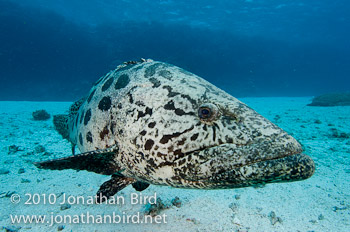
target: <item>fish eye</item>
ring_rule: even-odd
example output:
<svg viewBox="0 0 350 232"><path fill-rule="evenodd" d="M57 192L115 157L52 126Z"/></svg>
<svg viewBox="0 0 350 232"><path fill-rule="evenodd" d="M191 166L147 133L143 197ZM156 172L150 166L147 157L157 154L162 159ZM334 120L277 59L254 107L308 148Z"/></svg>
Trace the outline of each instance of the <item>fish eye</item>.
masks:
<svg viewBox="0 0 350 232"><path fill-rule="evenodd" d="M211 109L207 107L201 107L199 110L199 117L202 119L207 119L211 117L212 113Z"/></svg>
<svg viewBox="0 0 350 232"><path fill-rule="evenodd" d="M198 110L198 117L203 121L211 121L215 119L217 115L217 107L213 104L208 103L200 106Z"/></svg>

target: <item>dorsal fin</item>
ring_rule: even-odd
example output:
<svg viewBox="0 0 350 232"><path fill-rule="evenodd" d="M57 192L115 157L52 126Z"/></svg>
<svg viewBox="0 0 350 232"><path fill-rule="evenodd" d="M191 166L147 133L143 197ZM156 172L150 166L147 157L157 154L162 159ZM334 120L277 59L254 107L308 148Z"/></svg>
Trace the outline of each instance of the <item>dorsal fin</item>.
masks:
<svg viewBox="0 0 350 232"><path fill-rule="evenodd" d="M56 130L63 138L63 139L67 139L69 142L69 130L68 123L69 117L68 115L60 114L58 115L54 115L53 119L53 123Z"/></svg>
<svg viewBox="0 0 350 232"><path fill-rule="evenodd" d="M85 102L86 98L87 97L84 97L75 102L70 106L69 113L69 117L74 117L77 113L83 103Z"/></svg>
<svg viewBox="0 0 350 232"><path fill-rule="evenodd" d="M56 131L64 138L62 139L67 139L72 145L72 153L74 156L75 152L75 148L76 142L71 140L69 133L70 128L69 124L71 121L76 115L81 106L85 101L85 97L75 102L70 106L69 113L68 115L64 114L62 114L54 115L53 119L53 123Z"/></svg>
<svg viewBox="0 0 350 232"><path fill-rule="evenodd" d="M56 170L72 169L77 170L86 170L92 172L99 173L97 174L111 175L121 170L120 166L114 161L115 157L118 152L117 146L112 146L114 147L98 150L92 151L73 156L63 158L59 159L40 162L34 163L38 168Z"/></svg>

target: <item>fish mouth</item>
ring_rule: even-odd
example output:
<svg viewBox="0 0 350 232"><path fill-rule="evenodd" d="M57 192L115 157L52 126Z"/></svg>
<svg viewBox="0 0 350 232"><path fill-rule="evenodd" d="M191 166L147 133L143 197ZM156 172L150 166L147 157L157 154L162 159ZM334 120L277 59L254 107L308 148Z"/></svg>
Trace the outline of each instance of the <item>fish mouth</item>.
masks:
<svg viewBox="0 0 350 232"><path fill-rule="evenodd" d="M251 163L238 167L237 166L229 170L217 173L208 179L209 182L219 183L218 185L241 187L252 186L261 184L281 182L287 182L304 180L312 176L315 170L315 165L312 159L308 156L302 153L296 154L286 154L285 156L276 158L263 160Z"/></svg>
<svg viewBox="0 0 350 232"><path fill-rule="evenodd" d="M303 153L301 146L296 140L291 139L282 143L277 143L273 141L267 141L260 143L243 145L239 146L234 144L224 144L207 148L193 152L187 156L186 160L194 160L188 169L186 179L189 181L201 182L210 188L235 188L251 186L265 183L297 181L306 179L312 176L315 170L315 165L312 159Z"/></svg>

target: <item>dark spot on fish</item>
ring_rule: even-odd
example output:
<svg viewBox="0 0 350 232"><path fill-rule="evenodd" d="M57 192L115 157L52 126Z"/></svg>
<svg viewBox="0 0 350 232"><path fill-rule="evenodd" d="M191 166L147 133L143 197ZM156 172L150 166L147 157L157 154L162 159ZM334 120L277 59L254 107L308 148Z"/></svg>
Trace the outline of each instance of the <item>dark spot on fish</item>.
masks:
<svg viewBox="0 0 350 232"><path fill-rule="evenodd" d="M158 152L157 155L157 157L165 157L167 155L160 152Z"/></svg>
<svg viewBox="0 0 350 232"><path fill-rule="evenodd" d="M83 144L83 140L81 132L79 135L79 142L82 146Z"/></svg>
<svg viewBox="0 0 350 232"><path fill-rule="evenodd" d="M96 90L95 88L90 94L87 100L87 101L89 104L92 99L92 97L93 97Z"/></svg>
<svg viewBox="0 0 350 232"><path fill-rule="evenodd" d="M168 148L168 154L174 151L174 146L172 145L171 144Z"/></svg>
<svg viewBox="0 0 350 232"><path fill-rule="evenodd" d="M191 113L187 113L181 109L176 109L175 112L175 114L179 116L186 115L193 115L193 113L189 112Z"/></svg>
<svg viewBox="0 0 350 232"><path fill-rule="evenodd" d="M149 129L150 128L154 128L156 124L156 122L152 122L148 124Z"/></svg>
<svg viewBox="0 0 350 232"><path fill-rule="evenodd" d="M169 110L174 110L175 114L179 116L188 115L193 115L193 113L192 112L188 113L187 113L181 109L177 108L175 108L174 103L172 100L170 101L165 105L164 104L164 109Z"/></svg>
<svg viewBox="0 0 350 232"><path fill-rule="evenodd" d="M111 105L111 98L108 96L104 96L106 97L103 97L101 101L99 103L98 108L102 111L106 111L110 109Z"/></svg>
<svg viewBox="0 0 350 232"><path fill-rule="evenodd" d="M102 141L105 137L105 136L109 134L109 131L107 126L106 125L100 133L100 137Z"/></svg>
<svg viewBox="0 0 350 232"><path fill-rule="evenodd" d="M197 104L197 102L188 95L182 94L181 93L181 97L188 100L193 106L196 106Z"/></svg>
<svg viewBox="0 0 350 232"><path fill-rule="evenodd" d="M160 70L158 74L163 77L169 80L172 78L172 73L170 71L166 70Z"/></svg>
<svg viewBox="0 0 350 232"><path fill-rule="evenodd" d="M186 129L186 130L182 132L178 132L168 135L162 135L164 136L160 139L160 143L165 144L170 140L173 138L179 137L179 136L192 130L193 130L194 126L190 127L192 128Z"/></svg>
<svg viewBox="0 0 350 232"><path fill-rule="evenodd" d="M181 93L175 92L173 92L171 86L167 85L166 85L162 87L164 88L162 89L167 89L168 91L168 97L173 97L180 94Z"/></svg>
<svg viewBox="0 0 350 232"><path fill-rule="evenodd" d="M93 134L89 131L90 132L87 132L86 136L86 140L91 143L93 142L92 135Z"/></svg>
<svg viewBox="0 0 350 232"><path fill-rule="evenodd" d="M117 81L115 85L115 89L121 89L125 87L129 84L130 80L129 76L126 74L124 74L120 76Z"/></svg>
<svg viewBox="0 0 350 232"><path fill-rule="evenodd" d="M220 127L217 123L213 123L213 126L220 130Z"/></svg>
<svg viewBox="0 0 350 232"><path fill-rule="evenodd" d="M190 141L194 141L198 138L199 134L197 133L193 135L192 135L190 139L192 140Z"/></svg>
<svg viewBox="0 0 350 232"><path fill-rule="evenodd" d="M111 134L114 134L114 130L116 126L116 122L112 121L110 127Z"/></svg>
<svg viewBox="0 0 350 232"><path fill-rule="evenodd" d="M181 150L182 149L178 149L174 151L174 155L175 155L177 159L180 158L182 158L184 155Z"/></svg>
<svg viewBox="0 0 350 232"><path fill-rule="evenodd" d="M172 138L177 137L181 135L181 133L177 132L178 133L174 133L170 135L165 135L161 138L160 143L165 144Z"/></svg>
<svg viewBox="0 0 350 232"><path fill-rule="evenodd" d="M144 134L145 136L147 132L144 130L140 132L140 135L144 136Z"/></svg>
<svg viewBox="0 0 350 232"><path fill-rule="evenodd" d="M161 84L161 82L157 79L153 77L149 79L151 80L149 81L153 84L152 88L158 88Z"/></svg>
<svg viewBox="0 0 350 232"><path fill-rule="evenodd" d="M185 144L186 138L184 138L178 142L178 143L176 144L180 146Z"/></svg>
<svg viewBox="0 0 350 232"><path fill-rule="evenodd" d="M84 125L87 125L91 118L91 109L88 109L86 113L85 114L84 121Z"/></svg>
<svg viewBox="0 0 350 232"><path fill-rule="evenodd" d="M154 141L150 139L146 141L145 146L145 150L151 150L152 146L154 145Z"/></svg>
<svg viewBox="0 0 350 232"><path fill-rule="evenodd" d="M148 78L154 75L156 71L157 68L163 64L156 63L156 64L151 65L146 68L144 76L146 78Z"/></svg>
<svg viewBox="0 0 350 232"><path fill-rule="evenodd" d="M181 160L180 160L178 164L179 166L183 165L186 161L187 160L183 159Z"/></svg>
<svg viewBox="0 0 350 232"><path fill-rule="evenodd" d="M118 109L122 109L122 104L120 102L117 106Z"/></svg>
<svg viewBox="0 0 350 232"><path fill-rule="evenodd" d="M147 161L147 162L150 166L151 170L152 168L153 167L157 167L156 163L155 163L153 158L149 158Z"/></svg>
<svg viewBox="0 0 350 232"><path fill-rule="evenodd" d="M188 155L187 158L188 161L191 161L192 159L192 155Z"/></svg>
<svg viewBox="0 0 350 232"><path fill-rule="evenodd" d="M300 174L300 171L295 169L290 172L292 176L296 176L299 172ZM277 172L275 176L278 176L280 174L278 173Z"/></svg>
<svg viewBox="0 0 350 232"><path fill-rule="evenodd" d="M172 186L172 181L168 179L166 179L167 184L170 186ZM175 179L174 177L173 179Z"/></svg>
<svg viewBox="0 0 350 232"><path fill-rule="evenodd" d="M133 97L131 93L128 94L129 98L129 101L132 105L133 103Z"/></svg>
<svg viewBox="0 0 350 232"><path fill-rule="evenodd" d="M233 143L233 139L230 137L226 136L225 140L226 138L226 143Z"/></svg>
<svg viewBox="0 0 350 232"><path fill-rule="evenodd" d="M144 102L140 101L138 101L134 103L138 106L145 106Z"/></svg>
<svg viewBox="0 0 350 232"><path fill-rule="evenodd" d="M103 92L107 90L112 84L114 81L114 77L110 77L103 85L101 89L102 91Z"/></svg>
<svg viewBox="0 0 350 232"><path fill-rule="evenodd" d="M205 123L203 126L203 130L206 131L207 131L207 125Z"/></svg>
<svg viewBox="0 0 350 232"><path fill-rule="evenodd" d="M137 138L136 137L132 140L132 144L136 145L137 143Z"/></svg>
<svg viewBox="0 0 350 232"><path fill-rule="evenodd" d="M151 117L152 113L152 109L148 107L146 107L145 112L139 111L138 112L137 120L139 120L140 117L145 117L143 116L150 115Z"/></svg>
<svg viewBox="0 0 350 232"><path fill-rule="evenodd" d="M174 103L172 100L170 101L165 105L164 104L164 109L169 110L175 110L176 109L174 105Z"/></svg>
<svg viewBox="0 0 350 232"><path fill-rule="evenodd" d="M216 139L216 127L214 127L216 126L212 127L213 133L213 141L217 140Z"/></svg>

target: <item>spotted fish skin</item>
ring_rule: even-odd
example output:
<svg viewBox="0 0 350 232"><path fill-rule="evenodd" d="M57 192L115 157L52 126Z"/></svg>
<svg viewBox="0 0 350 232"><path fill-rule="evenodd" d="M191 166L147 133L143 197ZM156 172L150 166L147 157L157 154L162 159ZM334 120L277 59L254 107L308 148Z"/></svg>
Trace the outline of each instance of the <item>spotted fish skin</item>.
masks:
<svg viewBox="0 0 350 232"><path fill-rule="evenodd" d="M196 75L170 64L148 60L121 65L97 81L86 98L76 104L66 121L66 138L83 153L108 150L110 158L99 162L104 153L100 151L98 158L86 159L82 156L71 157L69 164L58 161L47 161L36 165L41 168L58 169L72 168L93 171L103 174L119 173L116 178L126 177L128 184L137 182L186 188L198 188L207 189L244 187L264 183L293 181L306 179L314 173L315 166L311 158L303 154L301 146L294 138L240 101ZM109 170L104 172L104 166Z"/></svg>

